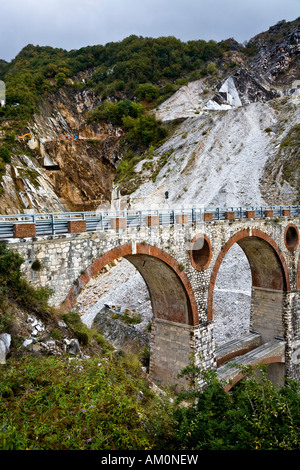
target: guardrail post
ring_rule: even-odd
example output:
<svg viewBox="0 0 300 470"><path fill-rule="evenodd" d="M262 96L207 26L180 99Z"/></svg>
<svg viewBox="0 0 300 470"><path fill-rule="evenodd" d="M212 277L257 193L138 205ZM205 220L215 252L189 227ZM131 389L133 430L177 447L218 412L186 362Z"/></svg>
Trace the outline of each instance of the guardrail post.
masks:
<svg viewBox="0 0 300 470"><path fill-rule="evenodd" d="M213 213L211 212L204 212L203 217L204 222L209 222L213 220Z"/></svg>
<svg viewBox="0 0 300 470"><path fill-rule="evenodd" d="M270 210L265 210L265 217L273 217L273 210L269 209Z"/></svg>
<svg viewBox="0 0 300 470"><path fill-rule="evenodd" d="M31 238L36 236L36 228L35 223L25 222L23 223L18 223L13 225L13 237L16 238Z"/></svg>
<svg viewBox="0 0 300 470"><path fill-rule="evenodd" d="M81 233L86 232L86 220L69 220L68 223L68 233Z"/></svg>

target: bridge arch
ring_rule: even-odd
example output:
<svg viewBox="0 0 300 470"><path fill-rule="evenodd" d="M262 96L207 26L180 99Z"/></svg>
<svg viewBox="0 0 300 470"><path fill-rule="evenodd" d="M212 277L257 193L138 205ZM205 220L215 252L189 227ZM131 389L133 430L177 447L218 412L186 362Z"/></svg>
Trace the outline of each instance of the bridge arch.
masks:
<svg viewBox="0 0 300 470"><path fill-rule="evenodd" d="M252 364L253 369L257 365L261 365L259 364L270 366L278 366L278 364L282 364L284 363L284 359L280 356L271 356L271 357L260 359L259 363L255 364L257 363ZM245 375L243 372L239 371L231 379L225 386L224 388L225 392L226 392L230 391L233 386L245 377ZM282 383L279 378L278 382L282 384Z"/></svg>
<svg viewBox="0 0 300 470"><path fill-rule="evenodd" d="M232 246L236 243L242 248L249 262L252 278L252 286L254 287L279 291L285 291L290 290L290 283L287 265L283 255L276 243L269 235L257 229L239 231L239 232L232 236L224 246L218 256L213 268L208 291L207 317L209 321L213 320L213 296L214 288L218 272L222 262L226 254Z"/></svg>
<svg viewBox="0 0 300 470"><path fill-rule="evenodd" d="M266 350L261 348L265 345L267 350L277 344L278 339L285 339L285 329L283 317L284 292L290 290L290 283L288 269L284 256L273 239L265 233L257 229L245 229L233 235L223 247L216 260L211 277L208 294L208 319L213 321L213 296L215 283L220 266L227 252L236 243L240 246L249 262L252 280L251 307L249 317L250 331L259 338L259 343L250 347L249 351L254 348L258 353L258 363L264 363L268 365L268 378L275 384L281 384L285 373L284 356L271 353L268 357L263 357ZM238 370L231 378L226 388L227 391L244 376ZM246 353L241 350L233 353L237 356ZM255 360L255 354L249 356ZM253 362L253 366L257 363Z"/></svg>
<svg viewBox="0 0 300 470"><path fill-rule="evenodd" d="M163 250L157 247L147 244L137 243L133 251L131 243L111 249L96 259L91 264L80 276L75 282L63 304L69 311L76 302L76 298L84 286L105 266L116 259L123 257L132 263L140 273L144 280L148 288L151 300L153 316L159 319L192 326L198 324L198 312L193 290L185 272L181 270L178 262L171 256Z"/></svg>

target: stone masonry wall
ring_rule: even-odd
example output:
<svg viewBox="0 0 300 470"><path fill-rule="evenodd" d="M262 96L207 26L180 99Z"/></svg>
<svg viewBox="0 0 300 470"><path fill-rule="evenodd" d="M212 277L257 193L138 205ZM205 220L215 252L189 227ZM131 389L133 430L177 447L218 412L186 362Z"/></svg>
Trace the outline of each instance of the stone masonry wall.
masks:
<svg viewBox="0 0 300 470"><path fill-rule="evenodd" d="M275 337L284 337L283 312L283 292L281 291L270 290L258 288L252 288L251 311L251 330L255 332L259 331L261 335L263 343L270 341Z"/></svg>

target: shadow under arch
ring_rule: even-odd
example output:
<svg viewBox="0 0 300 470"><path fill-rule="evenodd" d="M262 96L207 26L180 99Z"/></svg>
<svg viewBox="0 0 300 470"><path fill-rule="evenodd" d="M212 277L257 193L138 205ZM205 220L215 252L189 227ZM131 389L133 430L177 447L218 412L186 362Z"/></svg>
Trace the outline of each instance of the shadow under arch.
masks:
<svg viewBox="0 0 300 470"><path fill-rule="evenodd" d="M161 249L151 245L137 243L134 252L132 250L132 244L126 244L112 249L96 259L92 263L80 276L71 289L62 305L64 309L71 310L76 302L76 298L86 284L105 266L114 260L123 257L129 261L137 268L144 280L148 288L151 300L153 315L156 318L169 321L193 326L199 324L197 306L193 291L185 272L180 270L178 262L171 256Z"/></svg>
<svg viewBox="0 0 300 470"><path fill-rule="evenodd" d="M207 317L208 321L213 321L213 296L215 283L220 266L226 254L232 246L236 243L242 248L248 260L252 277L252 287L278 291L286 291L290 290L290 283L287 265L283 255L274 240L267 234L257 229L239 231L239 232L229 239L222 249L214 265L210 281L208 292Z"/></svg>

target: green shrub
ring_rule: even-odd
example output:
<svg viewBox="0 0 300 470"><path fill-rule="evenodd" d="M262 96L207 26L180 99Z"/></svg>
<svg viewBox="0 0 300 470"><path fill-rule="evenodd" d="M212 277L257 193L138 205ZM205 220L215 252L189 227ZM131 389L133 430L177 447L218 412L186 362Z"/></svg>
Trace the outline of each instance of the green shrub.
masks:
<svg viewBox="0 0 300 470"><path fill-rule="evenodd" d="M113 102L105 100L103 104L99 105L95 110L88 113L88 120L91 122L100 122L105 121L109 122L114 125L122 126L123 121L123 117L128 116L135 118L143 114L144 110L142 105L129 100L126 100L117 102Z"/></svg>
<svg viewBox="0 0 300 470"><path fill-rule="evenodd" d="M25 308L42 309L46 308L52 292L48 287L38 287L36 288L29 284L22 276L20 268L24 260L19 254L9 249L5 243L0 243L0 293L5 294L21 305Z"/></svg>
<svg viewBox="0 0 300 470"><path fill-rule="evenodd" d="M300 448L300 396L295 382L289 381L286 386L278 389L268 380L265 366L259 365L255 368L249 367L241 368L246 377L233 387L229 393L224 392L224 384L220 382L214 372L202 372L197 368L190 366L182 373L193 381L198 374L207 382L204 390L200 391L196 389L183 392L179 397L174 417L176 422L175 435L176 440L181 449L224 450L291 450ZM191 404L188 406L180 406L181 402Z"/></svg>
<svg viewBox="0 0 300 470"><path fill-rule="evenodd" d="M3 145L0 149L0 159L5 163L10 163L10 153L8 149L4 146Z"/></svg>
<svg viewBox="0 0 300 470"><path fill-rule="evenodd" d="M156 397L151 391L146 381L141 378L141 364L131 356L119 357L112 360L105 358L98 358L81 360L75 358L71 361L62 358L52 357L37 358L25 357L20 361L8 360L8 366L2 369L0 377L0 450L147 450L161 446L163 436L169 436L172 420L169 413L170 405L166 399Z"/></svg>
<svg viewBox="0 0 300 470"><path fill-rule="evenodd" d="M157 86L153 85L150 83L146 83L144 84L140 84L137 89L136 92L139 101L145 101L150 102L154 101L158 98L159 94L159 89Z"/></svg>

